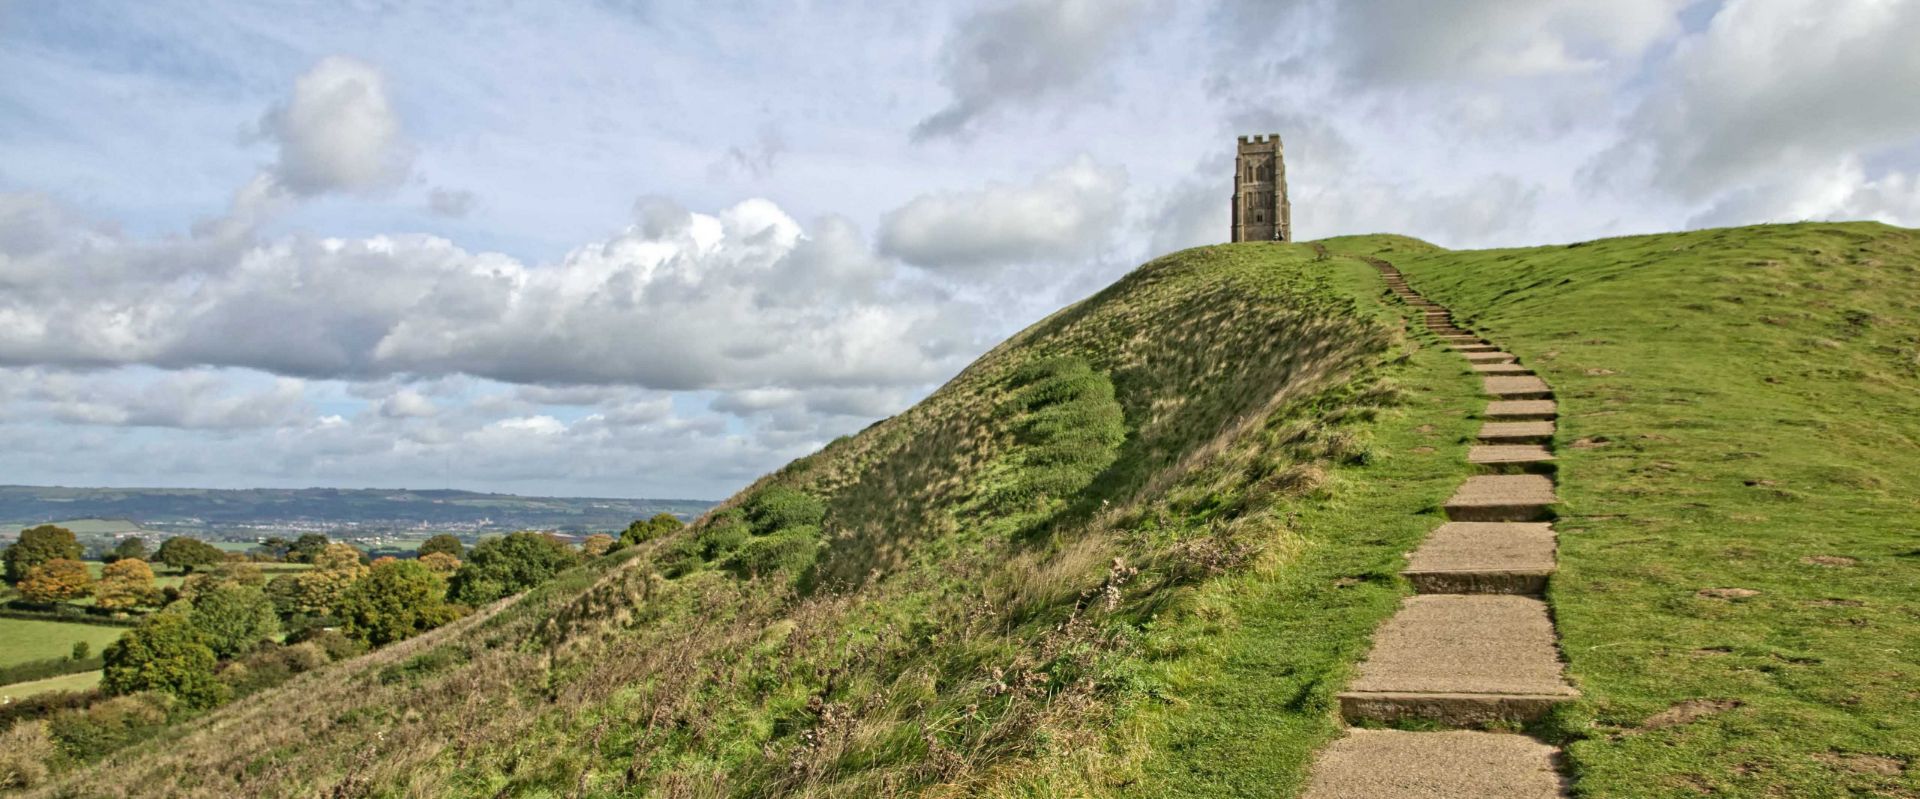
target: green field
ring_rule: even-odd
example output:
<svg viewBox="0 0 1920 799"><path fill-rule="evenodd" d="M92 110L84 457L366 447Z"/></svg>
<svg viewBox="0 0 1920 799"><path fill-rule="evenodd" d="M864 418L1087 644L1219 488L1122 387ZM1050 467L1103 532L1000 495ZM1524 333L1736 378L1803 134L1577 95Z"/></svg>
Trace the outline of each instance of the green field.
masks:
<svg viewBox="0 0 1920 799"><path fill-rule="evenodd" d="M0 697L9 700L17 700L38 694L59 691L84 691L94 688L100 683L103 672L96 670L50 678L42 680L0 686Z"/></svg>
<svg viewBox="0 0 1920 799"><path fill-rule="evenodd" d="M0 667L39 660L68 657L75 642L86 641L96 655L107 646L118 638L125 629L109 626L8 618L0 618Z"/></svg>

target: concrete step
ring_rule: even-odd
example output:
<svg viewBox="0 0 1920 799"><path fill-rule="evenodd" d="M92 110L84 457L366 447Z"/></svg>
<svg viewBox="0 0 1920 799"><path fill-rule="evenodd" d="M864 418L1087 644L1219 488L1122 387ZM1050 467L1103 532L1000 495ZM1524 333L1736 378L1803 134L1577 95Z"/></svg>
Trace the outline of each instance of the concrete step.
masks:
<svg viewBox="0 0 1920 799"><path fill-rule="evenodd" d="M1350 723L1422 720L1469 727L1530 721L1540 718L1555 705L1578 695L1565 681L1547 605L1535 598L1507 595L1418 595L1406 598L1398 612L1375 633L1372 648L1353 683L1339 697L1343 717Z"/></svg>
<svg viewBox="0 0 1920 799"><path fill-rule="evenodd" d="M1504 469L1519 467L1540 466L1554 462L1555 456L1545 446L1538 444L1480 444L1470 448L1468 456L1469 463L1476 466Z"/></svg>
<svg viewBox="0 0 1920 799"><path fill-rule="evenodd" d="M1537 400L1497 400L1490 402L1483 416L1488 420L1511 421L1542 420L1551 420L1557 418L1557 405L1553 400L1539 399Z"/></svg>
<svg viewBox="0 0 1920 799"><path fill-rule="evenodd" d="M1467 731L1414 732L1380 729L1352 729L1321 752L1311 773L1305 799L1558 799L1569 794L1566 786L1554 767L1554 747L1519 734Z"/></svg>
<svg viewBox="0 0 1920 799"><path fill-rule="evenodd" d="M1545 381L1536 376L1490 376L1483 379L1483 389L1485 393L1498 399L1511 400L1552 399L1552 391Z"/></svg>
<svg viewBox="0 0 1920 799"><path fill-rule="evenodd" d="M1475 363L1470 366L1473 372L1483 375L1529 375L1534 374L1532 370L1516 363Z"/></svg>
<svg viewBox="0 0 1920 799"><path fill-rule="evenodd" d="M1465 353L1465 358L1471 363L1513 363L1517 357L1507 352L1493 351L1495 352L1485 352Z"/></svg>
<svg viewBox="0 0 1920 799"><path fill-rule="evenodd" d="M1477 437L1480 442L1488 444L1528 444L1549 442L1555 434L1555 421L1490 421L1484 423Z"/></svg>
<svg viewBox="0 0 1920 799"><path fill-rule="evenodd" d="M1479 343L1452 343L1448 345L1457 352L1465 353L1480 352L1490 352L1499 351L1497 347L1491 344Z"/></svg>
<svg viewBox="0 0 1920 799"><path fill-rule="evenodd" d="M1449 522L1435 529L1409 559L1407 567L1402 573L1421 594L1543 594L1548 577L1555 570L1555 536L1549 523Z"/></svg>
<svg viewBox="0 0 1920 799"><path fill-rule="evenodd" d="M1447 518L1453 521L1514 522L1546 521L1552 518L1551 506L1558 502L1552 479L1543 475L1519 474L1515 475L1480 475L1469 477L1444 506Z"/></svg>

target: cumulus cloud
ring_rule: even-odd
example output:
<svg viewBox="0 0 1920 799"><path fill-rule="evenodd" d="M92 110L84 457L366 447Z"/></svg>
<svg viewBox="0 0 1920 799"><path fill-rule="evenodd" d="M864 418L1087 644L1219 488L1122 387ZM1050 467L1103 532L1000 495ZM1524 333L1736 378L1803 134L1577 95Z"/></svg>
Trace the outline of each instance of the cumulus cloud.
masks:
<svg viewBox="0 0 1920 799"><path fill-rule="evenodd" d="M1828 176L1845 172L1847 159L1911 141L1920 133L1920 103L1913 102L1912 89L1920 80L1920 4L1861 0L1730 0L1703 33L1680 42L1663 79L1628 121L1626 140L1590 167L1597 178L1634 183L1643 180L1692 202L1757 181L1776 183L1779 175L1808 170Z"/></svg>
<svg viewBox="0 0 1920 799"><path fill-rule="evenodd" d="M201 430L238 430L282 427L304 423L311 415L303 381L284 378L261 381L212 370L192 370L155 374L105 373L77 373L34 367L0 370L0 420L44 418L75 425L122 427L156 427Z"/></svg>
<svg viewBox="0 0 1920 799"><path fill-rule="evenodd" d="M270 170L278 185L298 196L336 192L371 193L391 189L407 176L413 152L403 138L400 122L388 97L383 75L373 66L351 58L332 56L320 61L296 81L291 96L260 119L260 133L277 146L277 159Z"/></svg>
<svg viewBox="0 0 1920 799"><path fill-rule="evenodd" d="M950 357L928 357L971 335L934 297L891 277L891 264L874 255L852 223L827 217L808 232L771 202L752 199L710 216L647 205L643 218L607 239L580 246L554 264L532 265L498 254L469 252L444 239L422 235L340 239L285 238L261 243L186 239L137 240L73 224L43 199L11 197L0 200L11 229L0 252L9 289L0 299L0 364L236 366L301 377L367 379L464 374L528 384L621 384L670 389L723 388L770 383L798 386L915 384L934 379L959 365Z"/></svg>
<svg viewBox="0 0 1920 799"><path fill-rule="evenodd" d="M879 249L884 253L929 269L963 270L1095 253L1113 235L1125 206L1126 172L1118 167L1102 165L1083 155L1022 185L994 183L978 191L943 192L920 195L883 219Z"/></svg>
<svg viewBox="0 0 1920 799"><path fill-rule="evenodd" d="M1091 78L1145 16L1147 0L1011 0L971 12L957 22L942 51L942 83L953 97L949 105L918 123L912 133L916 141L963 134L987 116L1004 108L1051 99Z"/></svg>

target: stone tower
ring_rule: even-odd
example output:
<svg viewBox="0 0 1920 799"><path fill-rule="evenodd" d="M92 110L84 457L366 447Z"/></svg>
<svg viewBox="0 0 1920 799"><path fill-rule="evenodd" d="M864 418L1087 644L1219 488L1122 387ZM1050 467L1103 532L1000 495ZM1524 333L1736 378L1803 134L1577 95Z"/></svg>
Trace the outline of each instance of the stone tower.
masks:
<svg viewBox="0 0 1920 799"><path fill-rule="evenodd" d="M1282 142L1278 134L1238 137L1232 209L1231 241L1292 241L1290 204L1287 193Z"/></svg>

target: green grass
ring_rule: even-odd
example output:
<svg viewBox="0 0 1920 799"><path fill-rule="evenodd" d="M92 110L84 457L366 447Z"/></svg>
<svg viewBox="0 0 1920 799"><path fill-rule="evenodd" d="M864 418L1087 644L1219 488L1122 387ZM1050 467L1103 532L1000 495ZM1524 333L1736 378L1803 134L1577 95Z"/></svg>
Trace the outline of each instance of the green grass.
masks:
<svg viewBox="0 0 1920 799"><path fill-rule="evenodd" d="M104 672L96 670L66 675L40 680L0 686L0 698L18 700L39 694L60 691L83 691L92 689L98 685Z"/></svg>
<svg viewBox="0 0 1920 799"><path fill-rule="evenodd" d="M1460 358L1430 341L1408 345L1408 359L1382 371L1406 390L1406 401L1363 429L1372 442L1368 461L1334 470L1325 497L1305 504L1286 523L1286 535L1294 541L1290 554L1268 568L1212 582L1199 592L1189 613L1180 614L1150 637L1150 647L1178 654L1155 665L1167 683L1166 701L1143 710L1135 722L1151 751L1139 781L1126 793L1138 796L1244 797L1288 795L1302 786L1315 749L1339 733L1333 700L1378 623L1393 611L1406 591L1397 575L1406 553L1441 519L1436 510L1466 474L1465 449L1474 424L1468 418L1478 389ZM1376 295L1385 289L1373 268L1343 258L1326 265L1338 271L1342 287L1358 296Z"/></svg>
<svg viewBox="0 0 1920 799"><path fill-rule="evenodd" d="M1550 592L1571 673L1585 698L1558 721L1578 796L1920 796L1920 469L1920 233L1876 224L1804 224L1624 238L1564 247L1387 255L1423 291L1517 354L1554 385L1562 403L1560 566ZM1757 591L1739 600L1700 595L1719 587ZM1655 716L1676 707L1700 711L1691 721ZM1384 242L1358 239L1342 245L1368 249Z"/></svg>
<svg viewBox="0 0 1920 799"><path fill-rule="evenodd" d="M74 643L83 641L89 644L93 653L98 654L124 632L122 628L97 625L5 618L0 618L0 661L0 667L39 660L69 657Z"/></svg>

